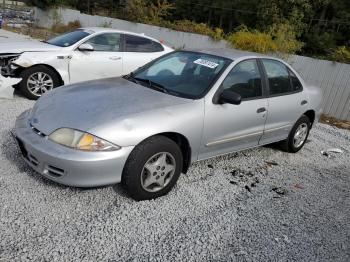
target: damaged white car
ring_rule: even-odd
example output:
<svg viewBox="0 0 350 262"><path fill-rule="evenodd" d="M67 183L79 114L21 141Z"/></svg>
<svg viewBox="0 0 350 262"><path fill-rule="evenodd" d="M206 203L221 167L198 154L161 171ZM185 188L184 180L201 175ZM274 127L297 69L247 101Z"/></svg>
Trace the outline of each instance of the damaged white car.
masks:
<svg viewBox="0 0 350 262"><path fill-rule="evenodd" d="M28 99L37 99L44 93L62 85L102 78L115 77L127 74L152 60L172 51L173 49L152 38L143 35L130 32L103 28L81 28L56 37L44 42L34 41L20 42L0 43L0 64L2 79L20 78L22 79L16 86Z"/></svg>

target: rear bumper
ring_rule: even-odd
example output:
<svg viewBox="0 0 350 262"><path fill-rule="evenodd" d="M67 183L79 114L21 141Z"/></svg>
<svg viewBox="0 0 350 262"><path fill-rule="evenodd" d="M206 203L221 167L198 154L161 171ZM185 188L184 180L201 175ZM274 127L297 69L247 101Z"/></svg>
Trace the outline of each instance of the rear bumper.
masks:
<svg viewBox="0 0 350 262"><path fill-rule="evenodd" d="M118 183L121 181L122 173L125 163L129 155L134 147L124 147L119 150L110 152L88 152L80 151L68 148L55 143L39 135L33 131L29 124L29 112L27 111L17 118L16 122L14 135L20 147L24 160L36 171L51 180L65 185L83 187L89 187L100 186Z"/></svg>

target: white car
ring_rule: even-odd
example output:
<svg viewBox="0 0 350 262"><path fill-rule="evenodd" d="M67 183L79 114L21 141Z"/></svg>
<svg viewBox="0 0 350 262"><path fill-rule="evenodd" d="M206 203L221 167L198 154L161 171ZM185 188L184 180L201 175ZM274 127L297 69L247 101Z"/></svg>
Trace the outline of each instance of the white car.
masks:
<svg viewBox="0 0 350 262"><path fill-rule="evenodd" d="M56 37L44 42L35 41L4 43L0 43L0 60L1 74L3 77L22 78L18 86L21 92L30 99L37 99L44 93L58 86L96 79L121 76L129 73L149 62L174 50L154 39L144 35L130 32L103 28L81 28Z"/></svg>

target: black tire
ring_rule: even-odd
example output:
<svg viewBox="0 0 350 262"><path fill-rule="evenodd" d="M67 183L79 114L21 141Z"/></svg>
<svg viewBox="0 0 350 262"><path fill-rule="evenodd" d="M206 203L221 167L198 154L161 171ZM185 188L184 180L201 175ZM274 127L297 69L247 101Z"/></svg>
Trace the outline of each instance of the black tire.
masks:
<svg viewBox="0 0 350 262"><path fill-rule="evenodd" d="M306 142L310 131L311 125L310 119L307 116L303 115L302 115L295 124L289 134L288 138L285 140L281 142L281 146L284 151L291 153L295 153L302 149L302 148ZM296 146L294 143L294 139L297 129L303 124L305 124L307 127L307 132L306 137L303 141L299 146Z"/></svg>
<svg viewBox="0 0 350 262"><path fill-rule="evenodd" d="M173 187L176 183L181 173L183 165L183 157L180 148L175 142L168 138L163 136L154 136L142 142L133 150L128 159L123 170L122 181L123 186L131 197L136 200L144 200L157 198L167 194ZM144 189L143 185L141 184L142 174L145 165L150 158L155 155L164 152L171 154L176 162L174 173L166 186L163 187L160 191L154 192L150 192Z"/></svg>
<svg viewBox="0 0 350 262"><path fill-rule="evenodd" d="M28 87L28 81L29 79L33 74L41 72L46 74L51 77L53 83L53 87L51 88L55 88L60 85L60 81L59 77L56 72L49 68L43 65L37 65L39 66L34 66L27 69L21 72L20 76L22 80L19 84L19 89L23 95L29 99L33 100L37 100L42 95L36 95L31 92Z"/></svg>

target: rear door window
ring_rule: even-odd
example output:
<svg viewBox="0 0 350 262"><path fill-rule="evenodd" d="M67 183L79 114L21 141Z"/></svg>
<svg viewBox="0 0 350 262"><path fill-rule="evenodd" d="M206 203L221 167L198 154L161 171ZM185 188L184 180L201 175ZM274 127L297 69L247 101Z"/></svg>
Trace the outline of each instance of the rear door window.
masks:
<svg viewBox="0 0 350 262"><path fill-rule="evenodd" d="M145 53L152 52L160 52L164 50L163 46L161 44L151 40L151 39L146 38L132 35L127 35L126 33L125 38L125 51L128 52L147 52Z"/></svg>
<svg viewBox="0 0 350 262"><path fill-rule="evenodd" d="M269 89L270 95L281 95L292 92L292 87L287 67L282 63L278 61L270 59L262 59L263 64L265 68L267 74L269 85Z"/></svg>

